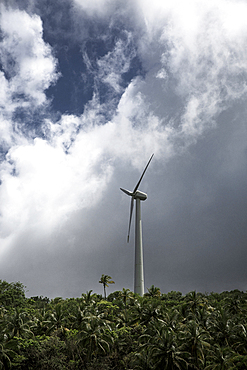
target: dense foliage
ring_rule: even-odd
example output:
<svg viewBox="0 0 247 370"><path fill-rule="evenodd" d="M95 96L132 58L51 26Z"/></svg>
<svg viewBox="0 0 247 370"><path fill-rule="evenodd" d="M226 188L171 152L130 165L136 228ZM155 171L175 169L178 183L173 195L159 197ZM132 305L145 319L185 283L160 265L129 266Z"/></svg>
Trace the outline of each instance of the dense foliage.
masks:
<svg viewBox="0 0 247 370"><path fill-rule="evenodd" d="M193 291L184 296L179 292L171 292L162 295L159 289L153 286L148 291L143 298L134 294L128 289L114 292L105 299L91 291L85 293L79 298L64 299L58 298L51 300L41 297L26 298L23 285L19 283L9 283L0 280L0 369L50 369L95 369L144 369L148 370L155 369L187 370L198 369L234 369L243 370L247 369L247 293L236 290L230 292L203 294Z"/></svg>

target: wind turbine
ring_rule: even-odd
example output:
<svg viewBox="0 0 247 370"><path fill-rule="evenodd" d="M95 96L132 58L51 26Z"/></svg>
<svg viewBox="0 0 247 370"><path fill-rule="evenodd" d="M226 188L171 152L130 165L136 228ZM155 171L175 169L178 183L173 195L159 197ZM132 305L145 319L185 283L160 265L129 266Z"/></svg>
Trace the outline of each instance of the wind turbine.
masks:
<svg viewBox="0 0 247 370"><path fill-rule="evenodd" d="M135 262L134 283L134 293L138 293L142 297L144 293L144 278L143 255L142 235L141 212L141 206L140 201L143 201L147 199L147 194L144 193L138 190L138 188L149 165L154 155L152 154L140 178L133 191L134 192L121 188L120 189L126 194L131 196L130 213L128 232L127 241L129 243L130 230L133 210L134 204L134 199L136 202L136 208L135 231Z"/></svg>

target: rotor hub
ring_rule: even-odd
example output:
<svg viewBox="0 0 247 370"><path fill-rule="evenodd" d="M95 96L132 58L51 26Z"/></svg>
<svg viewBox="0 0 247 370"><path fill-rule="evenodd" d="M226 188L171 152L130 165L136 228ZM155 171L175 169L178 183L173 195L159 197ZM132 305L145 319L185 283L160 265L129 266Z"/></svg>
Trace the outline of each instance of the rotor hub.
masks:
<svg viewBox="0 0 247 370"><path fill-rule="evenodd" d="M134 196L133 194L134 199L139 199L143 201L147 199L147 194L138 190L134 193Z"/></svg>

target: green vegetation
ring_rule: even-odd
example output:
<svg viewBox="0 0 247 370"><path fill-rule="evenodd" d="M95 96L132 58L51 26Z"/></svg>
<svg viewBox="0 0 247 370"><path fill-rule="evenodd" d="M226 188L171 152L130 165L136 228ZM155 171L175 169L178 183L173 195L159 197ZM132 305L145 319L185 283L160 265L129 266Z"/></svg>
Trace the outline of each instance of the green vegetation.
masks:
<svg viewBox="0 0 247 370"><path fill-rule="evenodd" d="M110 279L112 279L111 276L102 274L101 278L99 282L99 283L103 284L104 293L104 297L106 300L106 287L110 287L109 286L108 284L112 284L116 283L112 280Z"/></svg>
<svg viewBox="0 0 247 370"><path fill-rule="evenodd" d="M128 288L110 294L106 300L91 291L82 294L80 298L63 299L59 297L52 300L41 297L26 298L22 283L9 283L0 280L0 369L57 370L77 369L100 370L145 369L190 370L203 369L207 370L226 369L247 370L247 293L236 290L230 292L203 294L193 291L183 296L179 291L161 295L160 289L152 286L143 297L133 294Z"/></svg>

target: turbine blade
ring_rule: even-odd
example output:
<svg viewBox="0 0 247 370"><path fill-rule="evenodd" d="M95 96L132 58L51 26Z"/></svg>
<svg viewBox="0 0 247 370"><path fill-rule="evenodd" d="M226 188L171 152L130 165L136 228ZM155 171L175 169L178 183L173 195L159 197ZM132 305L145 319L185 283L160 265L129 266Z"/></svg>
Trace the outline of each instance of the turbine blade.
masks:
<svg viewBox="0 0 247 370"><path fill-rule="evenodd" d="M134 194L128 190L121 188L119 189L121 190L126 194L130 196L131 196Z"/></svg>
<svg viewBox="0 0 247 370"><path fill-rule="evenodd" d="M146 171L154 155L153 153L149 160L139 180L136 186L133 191L133 194L136 192L139 186Z"/></svg>
<svg viewBox="0 0 247 370"><path fill-rule="evenodd" d="M132 214L133 212L134 200L133 196L132 196L130 208L130 213L129 226L128 230L127 243L129 243L130 230L131 226Z"/></svg>

